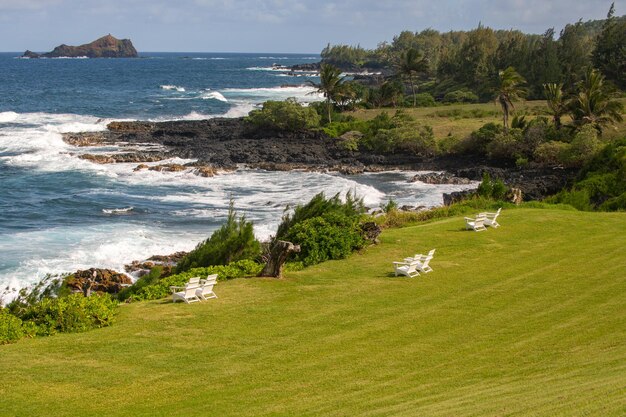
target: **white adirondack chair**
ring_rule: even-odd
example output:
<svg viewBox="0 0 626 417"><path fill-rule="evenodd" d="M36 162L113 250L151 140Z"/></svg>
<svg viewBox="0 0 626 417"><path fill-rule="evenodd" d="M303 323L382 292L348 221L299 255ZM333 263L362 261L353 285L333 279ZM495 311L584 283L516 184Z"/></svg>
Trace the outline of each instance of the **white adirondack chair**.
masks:
<svg viewBox="0 0 626 417"><path fill-rule="evenodd" d="M187 283L185 286L169 286L172 291L172 299L174 303L179 300L184 302L188 304L192 302L200 301L196 294L196 290L200 287L198 284Z"/></svg>
<svg viewBox="0 0 626 417"><path fill-rule="evenodd" d="M416 268L420 265L420 261L413 261L411 262L393 262L395 276L404 275L412 278L420 275Z"/></svg>
<svg viewBox="0 0 626 417"><path fill-rule="evenodd" d="M433 256L429 254L429 255L424 258L422 258L421 262L420 260L417 266L417 270L424 273L428 273L433 271L433 269L429 266L429 262L433 259ZM433 251L430 252L434 252L434 249Z"/></svg>
<svg viewBox="0 0 626 417"><path fill-rule="evenodd" d="M486 228L484 224L486 217L479 214L480 215L477 215L475 219L471 218L465 217L466 226L466 230L473 229L471 230L477 231L481 231L486 230Z"/></svg>
<svg viewBox="0 0 626 417"><path fill-rule="evenodd" d="M485 218L484 224L491 227L496 228L500 226L498 222L496 220L499 215L500 215L501 209L500 207L495 213L489 212L484 212L479 214L479 215L483 215Z"/></svg>
<svg viewBox="0 0 626 417"><path fill-rule="evenodd" d="M213 275L208 275L206 279L200 281L200 287L196 289L196 293L197 297L203 300L207 300L213 298L218 298L217 295L213 291L213 287L217 284L217 280L218 274L211 274Z"/></svg>
<svg viewBox="0 0 626 417"><path fill-rule="evenodd" d="M413 257L408 257L403 260L406 262L419 261L423 262L427 257L433 257L436 249L431 249L427 255L419 254L417 254Z"/></svg>

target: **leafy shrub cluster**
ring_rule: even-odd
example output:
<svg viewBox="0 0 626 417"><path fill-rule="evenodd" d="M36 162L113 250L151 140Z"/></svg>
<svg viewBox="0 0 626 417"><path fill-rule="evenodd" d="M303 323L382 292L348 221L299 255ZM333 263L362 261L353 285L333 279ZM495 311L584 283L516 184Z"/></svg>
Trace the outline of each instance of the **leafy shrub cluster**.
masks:
<svg viewBox="0 0 626 417"><path fill-rule="evenodd" d="M360 228L359 221L365 210L361 199L354 198L349 192L346 196L345 202L341 201L339 194L327 199L321 192L315 196L305 205L300 205L295 208L293 214L286 214L278 229L274 240L286 240L300 245L301 251L293 255L293 260L306 266L311 265L331 259L340 259L344 258L354 251L364 246L365 242Z"/></svg>
<svg viewBox="0 0 626 417"><path fill-rule="evenodd" d="M547 199L548 202L567 204L571 205L580 210L621 211L626 211L626 138L622 138L606 147L587 163L580 173L576 183L569 189ZM588 139L579 139L584 142Z"/></svg>
<svg viewBox="0 0 626 417"><path fill-rule="evenodd" d="M131 287L132 291L127 294L125 299L133 301L161 299L171 294L170 286L183 286L191 277L205 277L211 274L218 274L218 281L257 275L262 270L262 265L252 260L240 260L226 265L217 265L190 269L190 270L163 278L151 279L148 284L139 284L141 279Z"/></svg>
<svg viewBox="0 0 626 417"><path fill-rule="evenodd" d="M492 180L488 173L484 173L481 184L477 187L477 194L482 197L488 199L499 200L503 200L508 192L508 188L500 179Z"/></svg>
<svg viewBox="0 0 626 417"><path fill-rule="evenodd" d="M0 344L13 342L24 336L46 336L58 333L83 332L91 329L105 327L112 324L117 310L117 302L108 294L85 297L81 294L72 294L67 296L58 298L46 297L31 305L25 306L21 304L18 308L6 308L0 310Z"/></svg>
<svg viewBox="0 0 626 417"><path fill-rule="evenodd" d="M474 93L468 90L455 90L449 92L444 95L443 100L444 103L476 103L479 101L479 97Z"/></svg>
<svg viewBox="0 0 626 417"><path fill-rule="evenodd" d="M427 156L434 155L438 149L431 126L420 123L402 111L398 111L392 116L385 112L368 121L347 120L330 123L323 130L331 136L336 137L350 131L359 131L362 135L356 143L355 150L360 148L379 153L396 153L405 152L417 155Z"/></svg>
<svg viewBox="0 0 626 417"><path fill-rule="evenodd" d="M239 260L256 258L260 255L261 249L259 241L255 238L253 228L253 223L246 220L243 214L238 220L234 207L233 202L231 199L227 221L206 240L197 245L195 249L188 254L177 264L176 273L181 273L193 268L204 267L212 265L225 265Z"/></svg>
<svg viewBox="0 0 626 417"><path fill-rule="evenodd" d="M321 118L314 108L310 107L305 107L292 98L284 101L266 101L261 109L251 111L245 120L254 127L280 131L298 132L312 129L319 128Z"/></svg>

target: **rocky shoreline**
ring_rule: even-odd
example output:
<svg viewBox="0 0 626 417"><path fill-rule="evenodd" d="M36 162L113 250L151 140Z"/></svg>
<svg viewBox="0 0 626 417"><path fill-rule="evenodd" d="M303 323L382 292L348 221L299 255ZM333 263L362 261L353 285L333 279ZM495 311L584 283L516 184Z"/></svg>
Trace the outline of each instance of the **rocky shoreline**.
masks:
<svg viewBox="0 0 626 417"><path fill-rule="evenodd" d="M532 166L523 169L500 162L468 156L451 155L429 158L408 154L381 154L365 151L350 151L341 146L340 141L329 137L320 131L286 132L257 129L247 124L243 118L215 118L195 121L145 122L111 122L105 132L68 133L62 138L69 144L83 148L115 145L121 148L121 152L107 153L82 153L79 157L99 164L120 163L136 163L135 172L144 169L167 172L189 170L197 175L208 177L243 167L276 171L300 170L343 173L347 175L388 170L444 171L450 174L433 175L415 180L431 183L465 183L469 180L479 181L485 172L495 179L500 179L509 186L520 189L525 200L537 200L560 191L575 175L575 170L556 169L548 167ZM172 158L195 159L196 162L184 164L158 163Z"/></svg>

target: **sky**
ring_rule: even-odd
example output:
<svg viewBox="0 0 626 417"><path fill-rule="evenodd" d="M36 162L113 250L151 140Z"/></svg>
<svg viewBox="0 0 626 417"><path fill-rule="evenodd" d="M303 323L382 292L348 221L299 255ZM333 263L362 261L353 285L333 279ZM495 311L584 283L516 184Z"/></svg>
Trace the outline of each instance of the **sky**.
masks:
<svg viewBox="0 0 626 417"><path fill-rule="evenodd" d="M528 33L541 33L553 26L557 32L566 24L582 20L603 19L612 3L608 0L303 0L0 0L0 51L20 52L29 49L35 51L49 51L59 44L77 45L90 42L109 33L119 38L130 38L139 52L161 51L182 52L285 52L318 53L327 44L349 44L372 48L382 41L390 41L402 30L420 31L429 27L441 31L473 29L480 23L496 29L518 29ZM626 14L626 0L619 0L615 2L616 15Z"/></svg>

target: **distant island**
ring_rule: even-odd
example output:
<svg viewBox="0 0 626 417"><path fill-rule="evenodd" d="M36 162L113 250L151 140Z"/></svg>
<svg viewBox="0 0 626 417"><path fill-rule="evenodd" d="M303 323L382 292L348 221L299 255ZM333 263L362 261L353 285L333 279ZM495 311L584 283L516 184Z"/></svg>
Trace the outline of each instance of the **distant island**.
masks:
<svg viewBox="0 0 626 417"><path fill-rule="evenodd" d="M78 57L99 58L136 58L138 54L130 39L118 39L109 34L87 44L76 46L71 46L63 44L56 47L51 52L40 54L27 50L22 56L26 58L49 58L70 57L74 58Z"/></svg>

